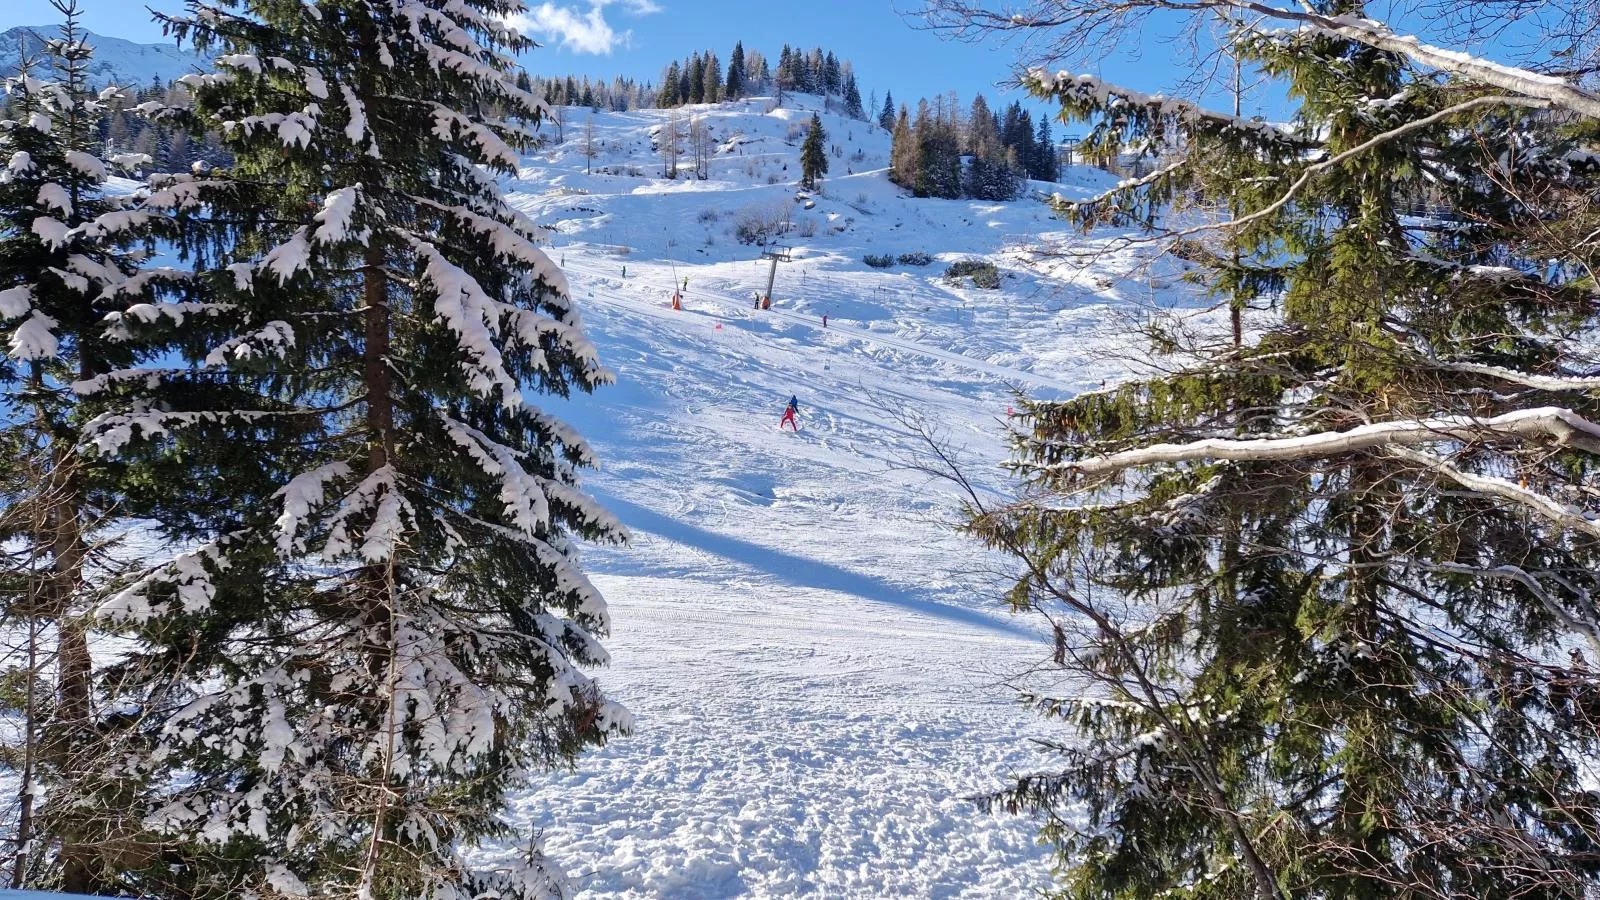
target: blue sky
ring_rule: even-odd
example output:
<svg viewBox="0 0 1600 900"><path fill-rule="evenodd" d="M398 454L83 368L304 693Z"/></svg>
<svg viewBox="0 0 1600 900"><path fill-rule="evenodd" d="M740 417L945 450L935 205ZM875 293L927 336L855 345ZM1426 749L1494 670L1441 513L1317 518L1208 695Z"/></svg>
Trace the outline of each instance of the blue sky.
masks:
<svg viewBox="0 0 1600 900"><path fill-rule="evenodd" d="M1016 55L1013 48L994 43L976 45L951 41L916 27L917 21L896 10L915 9L919 0L802 0L780 5L747 0L532 0L523 29L546 46L527 56L525 64L532 74L610 77L620 74L643 80L657 80L664 64L697 50L714 49L725 62L736 39L767 54L775 64L781 45L823 46L854 62L864 100L890 89L900 103L955 90L965 105L976 92L1007 102L1022 95L995 86L1010 79ZM1149 93L1173 89L1185 70L1190 45L1148 31L1095 61L1076 68ZM148 43L163 40L160 29L151 22L146 7L180 11L183 0L79 0L87 26L95 32ZM12 26L53 24L57 17L47 0L0 0L0 32ZM1266 94L1246 101L1244 114L1282 115L1281 103ZM1408 4L1404 0L1373 0L1368 9L1383 17ZM1426 23L1401 19L1393 23L1403 30L1419 29L1428 38ZM1471 48L1497 57L1510 46ZM1057 127L1058 136L1074 134L1075 126ZM1212 104L1224 105L1223 97L1211 97Z"/></svg>
<svg viewBox="0 0 1600 900"><path fill-rule="evenodd" d="M609 78L618 74L656 81L663 64L697 50L714 49L724 62L736 39L767 54L774 61L783 44L825 47L854 62L865 101L875 91L880 104L886 88L901 102L955 89L964 105L978 92L1008 100L1022 95L995 87L1010 78L1015 56L1014 49L996 44L976 45L954 42L919 28L896 9L910 7L915 0L810 0L774 7L745 0L548 0L531 4L525 30L546 46L528 55L524 63L532 74L574 74ZM1178 48L1149 37L1088 69L1149 92L1171 87L1176 71L1169 61ZM87 26L94 32L144 42L162 41L161 30L150 21L145 7L179 11L181 0L79 0ZM46 0L3 0L0 4L0 32L12 26L53 24L57 16Z"/></svg>

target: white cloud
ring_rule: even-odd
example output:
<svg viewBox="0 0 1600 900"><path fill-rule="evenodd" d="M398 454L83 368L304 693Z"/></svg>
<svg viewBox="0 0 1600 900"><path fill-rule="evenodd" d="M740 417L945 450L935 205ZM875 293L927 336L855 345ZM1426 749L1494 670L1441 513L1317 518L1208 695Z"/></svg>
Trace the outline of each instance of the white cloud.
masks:
<svg viewBox="0 0 1600 900"><path fill-rule="evenodd" d="M554 43L578 53L608 54L618 46L626 46L631 38L631 31L617 32L606 18L605 13L607 6L618 5L630 15L646 15L662 12L662 7L653 0L607 0L591 0L585 12L576 7L560 5L546 1L524 13L511 17L510 24L541 42Z"/></svg>

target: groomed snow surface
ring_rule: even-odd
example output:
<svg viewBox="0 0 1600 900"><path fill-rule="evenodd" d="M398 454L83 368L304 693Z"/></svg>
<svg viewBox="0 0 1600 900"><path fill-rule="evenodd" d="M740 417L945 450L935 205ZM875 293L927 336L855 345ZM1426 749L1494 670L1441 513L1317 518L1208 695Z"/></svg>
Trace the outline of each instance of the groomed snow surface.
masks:
<svg viewBox="0 0 1600 900"><path fill-rule="evenodd" d="M566 142L527 159L512 200L537 220L557 227L552 246L572 281L590 335L620 383L572 403L540 398L593 442L604 466L586 482L634 532L631 548L589 550L584 562L613 608L612 665L601 684L636 715L638 729L513 802L518 820L543 831L548 851L576 876L585 897L1023 897L1049 884L1048 860L1029 819L984 815L967 799L1039 764L1028 738L1048 733L1001 682L1048 655L1034 624L1005 612L994 589L1003 564L948 528L958 515L951 489L903 466L923 449L898 417L923 416L963 450L970 472L990 489L1003 489L1004 425L1012 388L1058 397L1120 376L1130 315L1145 304L1186 303L1168 260L1151 272L1134 253L1108 253L1091 262L1042 258L1026 251L1066 232L1039 202L989 203L907 199L885 176L889 136L874 126L824 114L833 168L820 194L796 201L800 126L820 102L799 96L781 109L761 100L692 109L710 126L717 150L708 180L665 181L652 142L668 113L564 110ZM751 309L768 265L731 233L740 215L787 208L794 260L780 264L773 310ZM1005 272L998 292L948 285L939 277L950 260L987 257ZM933 253L933 265L869 269L862 254ZM1072 170L1058 190L1087 195L1115 181L1099 172ZM801 432L778 431L779 415L791 394L800 400ZM592 114L599 154L586 176L581 131ZM670 294L688 278L681 311L670 310Z"/></svg>

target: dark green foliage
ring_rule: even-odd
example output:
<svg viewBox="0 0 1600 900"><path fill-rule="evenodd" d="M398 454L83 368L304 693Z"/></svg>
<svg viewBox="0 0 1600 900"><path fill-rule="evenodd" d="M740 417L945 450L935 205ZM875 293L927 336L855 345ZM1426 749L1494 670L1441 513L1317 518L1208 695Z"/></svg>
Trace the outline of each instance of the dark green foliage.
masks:
<svg viewBox="0 0 1600 900"><path fill-rule="evenodd" d="M1583 897L1600 885L1600 799L1588 769L1600 751L1599 617L1590 599L1600 588L1600 531L1591 526L1595 505L1600 406L1592 387L1596 245L1580 237L1597 229L1596 123L1495 102L1464 109L1319 170L1312 164L1484 93L1480 86L1415 76L1399 57L1320 33L1241 31L1232 46L1299 101L1297 119L1285 130L1125 91L1088 77L1034 80L1033 91L1094 126L1085 149L1161 158L1157 176L1061 212L1079 223L1158 228L1164 216L1195 202L1242 218L1232 229L1174 236L1216 295L1257 329L1247 340L1153 324L1160 373L1065 401L1027 403L1016 438L1016 466L1029 485L1017 504L976 514L973 532L1022 564L1011 603L1052 617L1060 692L1027 698L1068 733L1048 747L1056 765L994 798L1002 806L1045 813L1044 836L1057 846L1062 897ZM1436 226L1418 228L1405 212L1425 202L1445 210ZM1360 13L1360 4L1322 4L1326 12ZM1268 211L1302 177L1298 194Z"/></svg>
<svg viewBox="0 0 1600 900"><path fill-rule="evenodd" d="M826 137L819 115L813 114L805 140L802 146L800 159L802 174L801 185L809 189L816 187L822 176L828 172L828 162L825 146Z"/></svg>
<svg viewBox="0 0 1600 900"><path fill-rule="evenodd" d="M134 277L151 244L137 227L109 233L95 226L102 216L126 217L126 203L107 194L98 126L109 112L85 81L94 48L85 44L74 2L53 4L65 18L60 33L5 86L10 97L0 128L0 338L6 347L0 365L0 543L6 548L0 573L0 621L6 647L0 658L0 718L6 721L0 753L9 793L0 820L5 839L5 882L14 887L52 887L81 892L118 890L118 854L139 852L144 824L128 799L135 775L117 765L128 751L126 728L109 713L119 699L105 682L97 683L89 636L96 607L112 592L123 563L108 539L118 517L162 516L165 505L128 490L141 473L80 454L83 435L111 406L100 387L150 357L105 328L105 320L148 298L152 280ZM147 161L123 157L119 162L131 167Z"/></svg>
<svg viewBox="0 0 1600 900"><path fill-rule="evenodd" d="M864 108L862 98L853 71L849 71L845 78L843 89L843 98L845 115L853 119L866 120L866 112Z"/></svg>
<svg viewBox="0 0 1600 900"><path fill-rule="evenodd" d="M737 42L730 56L724 93L724 100L740 100L746 95L745 78L745 71L746 61L742 42Z"/></svg>
<svg viewBox="0 0 1600 900"><path fill-rule="evenodd" d="M919 251L908 252L898 255L898 263L902 265L919 266L926 266L932 262L932 256L926 253Z"/></svg>
<svg viewBox="0 0 1600 900"><path fill-rule="evenodd" d="M579 435L527 402L524 394L585 392L610 380L581 331L561 273L537 245L538 229L504 202L495 178L514 171L540 117L539 98L520 89L508 55L530 47L498 24L503 8L493 0L397 7L381 0L233 0L162 20L179 39L220 56L221 75L196 78L195 126L222 126L232 163L226 170L154 178L142 211L157 220L192 273L162 302L116 323L133 340L190 364L110 391L123 409L97 420L88 438L102 456L154 467L177 460L211 493L186 555L145 569L104 612L138 640L120 669L150 751L130 766L150 777L140 806L158 811L166 852L136 886L157 895L214 898L282 892L297 879L314 895L545 897L568 889L536 851L500 874L475 871L460 855L477 842L514 836L501 817L506 793L628 725L580 668L604 661L605 604L573 560L572 539L620 540L623 529L577 487L578 470L593 460ZM149 490L174 489L176 480L152 479Z"/></svg>
<svg viewBox="0 0 1600 900"><path fill-rule="evenodd" d="M967 278L975 288L997 290L1000 286L1000 275L996 265L980 259L964 259L956 262L947 267L944 274L945 279L954 283Z"/></svg>
<svg viewBox="0 0 1600 900"><path fill-rule="evenodd" d="M892 267L895 263L895 259L893 255L889 254L873 255L875 254L867 254L863 256L863 262L870 267L883 269Z"/></svg>

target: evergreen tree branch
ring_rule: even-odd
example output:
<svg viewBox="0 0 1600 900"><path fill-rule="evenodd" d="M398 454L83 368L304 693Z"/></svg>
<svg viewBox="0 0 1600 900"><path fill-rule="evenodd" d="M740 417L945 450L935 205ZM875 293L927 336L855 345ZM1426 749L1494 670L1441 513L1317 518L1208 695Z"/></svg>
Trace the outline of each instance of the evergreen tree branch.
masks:
<svg viewBox="0 0 1600 900"><path fill-rule="evenodd" d="M1546 438L1593 453L1600 453L1600 426L1566 408L1544 407L1516 411L1486 418L1458 416L1373 423L1342 432L1329 432L1300 436L1251 439L1206 439L1183 444L1158 444L1101 456L1026 468L1041 471L1069 471L1091 476L1159 464L1213 460L1284 461L1327 457L1363 451L1452 441L1469 442L1505 437Z"/></svg>

